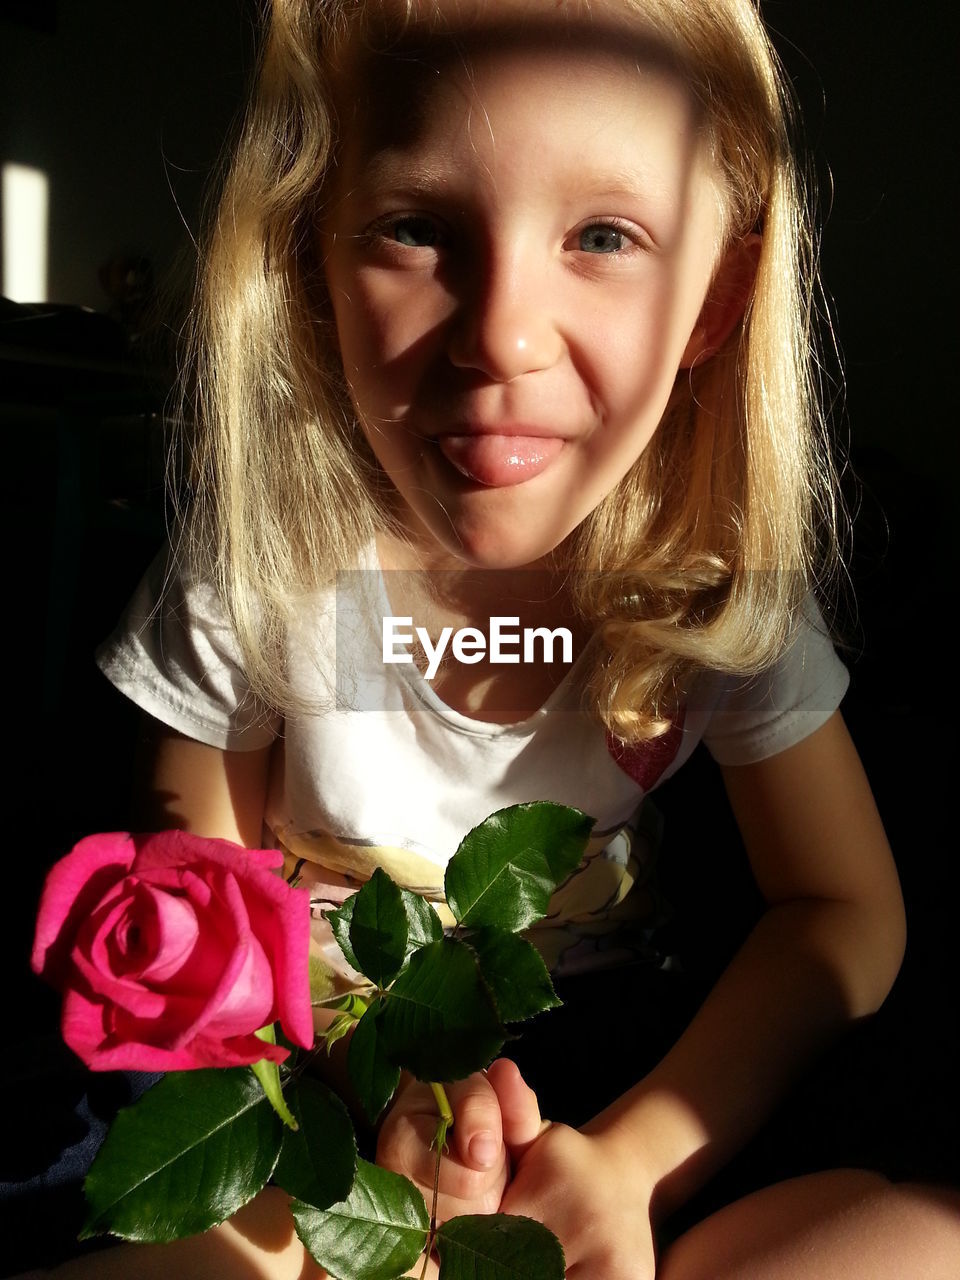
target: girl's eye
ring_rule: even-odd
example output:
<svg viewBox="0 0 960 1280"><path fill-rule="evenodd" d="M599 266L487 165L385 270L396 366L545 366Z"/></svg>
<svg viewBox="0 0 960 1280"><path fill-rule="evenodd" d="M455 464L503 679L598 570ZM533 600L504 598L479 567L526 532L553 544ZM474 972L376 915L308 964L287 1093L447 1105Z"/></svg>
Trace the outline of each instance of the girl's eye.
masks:
<svg viewBox="0 0 960 1280"><path fill-rule="evenodd" d="M583 251L595 254L611 254L621 252L629 243L626 233L614 225L607 223L597 223L582 228L578 234L578 246Z"/></svg>
<svg viewBox="0 0 960 1280"><path fill-rule="evenodd" d="M408 215L390 220L383 228L383 232L399 244L410 248L435 247L439 242L441 237L436 223L428 217L416 215Z"/></svg>

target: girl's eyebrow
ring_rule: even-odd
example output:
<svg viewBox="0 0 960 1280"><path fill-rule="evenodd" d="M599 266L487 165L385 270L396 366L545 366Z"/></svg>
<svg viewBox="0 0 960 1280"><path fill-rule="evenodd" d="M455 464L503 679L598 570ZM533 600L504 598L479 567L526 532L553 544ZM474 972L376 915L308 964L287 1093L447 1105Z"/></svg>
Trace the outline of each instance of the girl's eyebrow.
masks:
<svg viewBox="0 0 960 1280"><path fill-rule="evenodd" d="M407 191L440 196L461 185L462 177L456 170L440 161L436 163L406 160L401 152L380 151L365 162L353 189L364 193L386 191ZM569 184L560 187L557 194L569 197L571 193L577 200L604 198L615 199L622 198L645 203L663 198L667 194L665 178L639 166L605 168L594 173L585 172L582 165L571 160Z"/></svg>
<svg viewBox="0 0 960 1280"><path fill-rule="evenodd" d="M364 191L377 190L412 190L439 194L449 188L455 172L443 164L425 164L420 161L412 162L404 158L401 152L380 151L367 160L362 167L355 187Z"/></svg>
<svg viewBox="0 0 960 1280"><path fill-rule="evenodd" d="M656 175L649 170L638 167L607 169L594 175L583 172L582 168L575 171L578 191L584 198L621 197L645 201L666 193L663 175Z"/></svg>

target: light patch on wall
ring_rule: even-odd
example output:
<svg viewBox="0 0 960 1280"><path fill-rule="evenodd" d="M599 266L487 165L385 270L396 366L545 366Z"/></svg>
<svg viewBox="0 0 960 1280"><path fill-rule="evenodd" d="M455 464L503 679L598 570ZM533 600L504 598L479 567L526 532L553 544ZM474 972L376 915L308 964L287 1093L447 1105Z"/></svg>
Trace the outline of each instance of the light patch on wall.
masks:
<svg viewBox="0 0 960 1280"><path fill-rule="evenodd" d="M49 179L44 171L23 165L8 163L2 166L3 279L2 290L4 296L18 302L47 302L47 290Z"/></svg>

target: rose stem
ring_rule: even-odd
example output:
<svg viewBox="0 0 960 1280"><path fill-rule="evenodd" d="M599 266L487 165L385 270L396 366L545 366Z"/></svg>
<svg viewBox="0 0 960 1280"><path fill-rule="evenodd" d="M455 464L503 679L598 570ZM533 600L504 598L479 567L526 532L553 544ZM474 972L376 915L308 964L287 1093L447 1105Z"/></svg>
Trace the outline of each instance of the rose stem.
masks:
<svg viewBox="0 0 960 1280"><path fill-rule="evenodd" d="M437 1230L437 1211L439 1188L440 1164L443 1154L447 1149L446 1136L454 1121L452 1109L444 1087L441 1083L430 1082L430 1086L438 1106L439 1114L436 1133L433 1145L436 1150L436 1157L429 1232L420 1279L424 1280L429 1259L432 1252Z"/></svg>

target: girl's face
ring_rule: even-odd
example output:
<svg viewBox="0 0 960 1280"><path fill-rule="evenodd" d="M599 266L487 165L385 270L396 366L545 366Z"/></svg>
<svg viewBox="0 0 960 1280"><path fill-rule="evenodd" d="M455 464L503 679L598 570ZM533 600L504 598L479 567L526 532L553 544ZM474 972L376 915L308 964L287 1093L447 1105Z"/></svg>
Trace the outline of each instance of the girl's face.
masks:
<svg viewBox="0 0 960 1280"><path fill-rule="evenodd" d="M449 36L409 37L380 56L358 49L341 98L342 145L322 228L326 268L343 365L360 422L383 469L404 500L407 525L428 565L461 562L491 569L531 565L556 547L617 484L652 439L677 377L709 344L700 316L717 259L722 206L701 140L696 109L679 77L657 58L624 40L585 40L561 28L512 41L476 25L454 42Z"/></svg>

